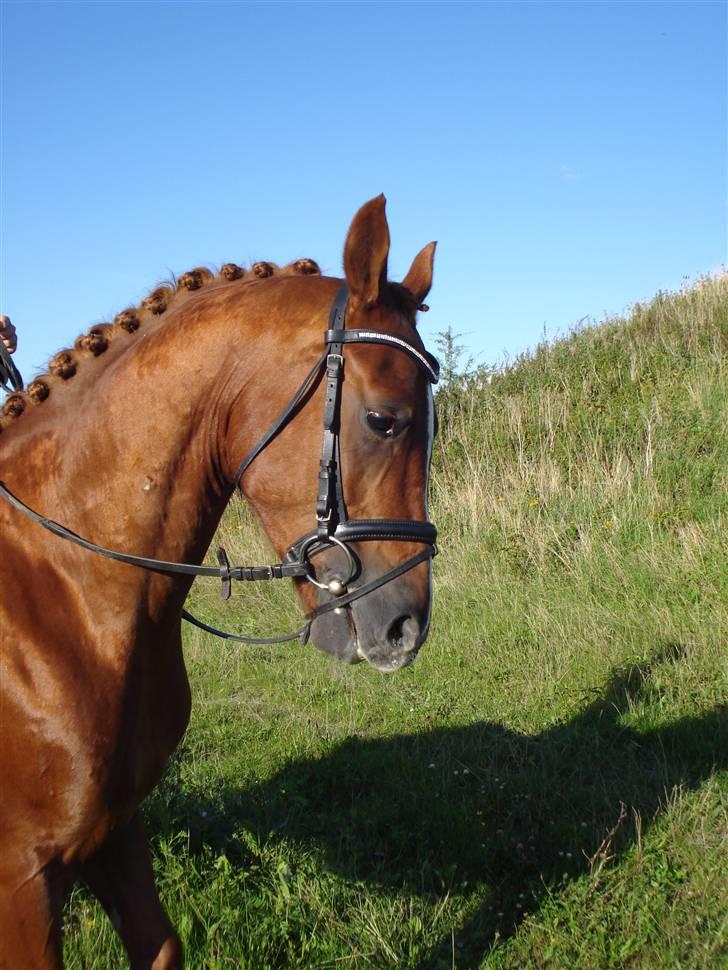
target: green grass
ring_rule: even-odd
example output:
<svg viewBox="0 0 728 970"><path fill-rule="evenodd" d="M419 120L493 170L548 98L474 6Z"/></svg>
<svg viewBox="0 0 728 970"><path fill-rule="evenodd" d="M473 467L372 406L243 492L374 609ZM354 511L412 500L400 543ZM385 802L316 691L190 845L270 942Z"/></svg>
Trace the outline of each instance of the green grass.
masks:
<svg viewBox="0 0 728 970"><path fill-rule="evenodd" d="M433 632L415 666L389 678L363 666L345 668L308 647L234 647L188 629L186 655L195 699L191 727L163 782L144 807L162 897L183 938L190 968L536 968L719 968L728 961L728 295L728 278L723 275L636 308L630 318L583 329L513 362L487 382L483 373L455 383L440 396L441 431L434 463L432 515L441 529ZM300 621L291 590L260 585L236 591L232 609L220 606L216 590L200 585L191 596L195 613L249 632L288 631ZM67 907L67 965L102 970L126 965L107 919L79 889ZM235 503L223 523L224 542L235 561L265 561L267 552L245 509Z"/></svg>

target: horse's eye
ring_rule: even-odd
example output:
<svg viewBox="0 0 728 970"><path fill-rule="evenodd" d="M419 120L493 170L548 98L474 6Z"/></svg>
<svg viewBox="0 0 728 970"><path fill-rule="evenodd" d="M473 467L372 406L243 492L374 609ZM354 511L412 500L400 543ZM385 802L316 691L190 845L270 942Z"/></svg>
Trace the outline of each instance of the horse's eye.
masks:
<svg viewBox="0 0 728 970"><path fill-rule="evenodd" d="M383 437L392 437L395 433L397 421L394 415L375 410L367 410L366 419L369 426L374 432Z"/></svg>

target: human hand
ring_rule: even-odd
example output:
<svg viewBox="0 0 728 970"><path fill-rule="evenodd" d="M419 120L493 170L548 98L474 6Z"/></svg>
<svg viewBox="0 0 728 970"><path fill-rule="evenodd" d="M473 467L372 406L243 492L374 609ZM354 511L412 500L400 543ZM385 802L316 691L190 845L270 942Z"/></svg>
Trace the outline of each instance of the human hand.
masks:
<svg viewBox="0 0 728 970"><path fill-rule="evenodd" d="M17 344L16 330L9 317L0 314L0 338L7 349L11 354L15 351Z"/></svg>

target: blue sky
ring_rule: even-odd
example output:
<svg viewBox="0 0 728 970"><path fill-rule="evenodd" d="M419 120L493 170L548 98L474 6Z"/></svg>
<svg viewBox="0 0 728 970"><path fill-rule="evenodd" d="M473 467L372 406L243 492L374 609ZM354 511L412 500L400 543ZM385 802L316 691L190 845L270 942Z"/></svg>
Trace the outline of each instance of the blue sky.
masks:
<svg viewBox="0 0 728 970"><path fill-rule="evenodd" d="M516 353L588 316L597 318L726 263L726 4L721 2L407 3L11 2L0 3L1 82L0 307L20 329L19 365L28 377L81 331L141 298L159 278L200 264L312 256L331 274L339 274L344 233L357 206L382 190L387 196L393 244L389 275L401 279L417 249L433 238L439 240L435 285L422 326L427 337L452 325L482 364Z"/></svg>

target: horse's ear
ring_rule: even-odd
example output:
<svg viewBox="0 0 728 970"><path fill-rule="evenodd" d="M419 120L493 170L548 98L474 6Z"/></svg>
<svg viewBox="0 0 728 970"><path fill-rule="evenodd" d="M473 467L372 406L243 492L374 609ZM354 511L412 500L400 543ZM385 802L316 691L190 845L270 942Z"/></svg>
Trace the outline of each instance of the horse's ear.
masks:
<svg viewBox="0 0 728 970"><path fill-rule="evenodd" d="M434 260L436 242L431 242L418 253L402 283L412 294L418 305L423 302L430 290L432 284Z"/></svg>
<svg viewBox="0 0 728 970"><path fill-rule="evenodd" d="M355 215L348 233L344 249L344 267L346 279L352 298L366 307L372 307L380 301L386 283L387 271L387 262L390 245L390 236L385 212L386 200L382 194L363 205Z"/></svg>

